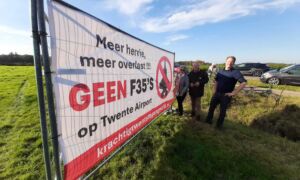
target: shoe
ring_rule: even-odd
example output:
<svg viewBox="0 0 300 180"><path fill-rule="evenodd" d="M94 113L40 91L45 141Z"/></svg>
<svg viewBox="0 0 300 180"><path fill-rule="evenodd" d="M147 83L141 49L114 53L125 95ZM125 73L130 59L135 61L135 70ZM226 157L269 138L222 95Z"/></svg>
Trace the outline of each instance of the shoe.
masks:
<svg viewBox="0 0 300 180"><path fill-rule="evenodd" d="M220 131L224 131L224 129L222 125L217 125L216 124L215 129Z"/></svg>
<svg viewBox="0 0 300 180"><path fill-rule="evenodd" d="M210 120L206 120L205 122L211 125L212 124L214 123Z"/></svg>

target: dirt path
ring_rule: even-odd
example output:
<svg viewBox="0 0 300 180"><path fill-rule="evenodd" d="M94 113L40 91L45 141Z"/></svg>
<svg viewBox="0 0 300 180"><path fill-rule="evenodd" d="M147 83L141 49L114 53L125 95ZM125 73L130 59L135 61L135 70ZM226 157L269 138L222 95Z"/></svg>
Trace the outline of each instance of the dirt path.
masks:
<svg viewBox="0 0 300 180"><path fill-rule="evenodd" d="M259 77L249 76L243 76L247 79L254 80L259 80Z"/></svg>
<svg viewBox="0 0 300 180"><path fill-rule="evenodd" d="M300 97L300 92L292 91L284 90L282 94L283 96L287 96ZM272 93L279 95L281 94L282 90L272 89Z"/></svg>
<svg viewBox="0 0 300 180"><path fill-rule="evenodd" d="M296 91L284 90L282 94L284 96L300 97L300 92ZM278 89L272 89L272 93L279 95L281 94L282 90ZM259 78L257 77L250 76L246 76L246 79L259 80ZM255 90L268 90L268 88L254 87Z"/></svg>

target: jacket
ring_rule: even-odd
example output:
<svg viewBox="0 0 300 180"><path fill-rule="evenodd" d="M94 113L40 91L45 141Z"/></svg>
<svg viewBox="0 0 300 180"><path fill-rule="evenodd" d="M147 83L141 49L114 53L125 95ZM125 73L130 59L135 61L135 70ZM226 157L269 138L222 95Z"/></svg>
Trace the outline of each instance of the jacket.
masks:
<svg viewBox="0 0 300 180"><path fill-rule="evenodd" d="M202 97L204 93L204 86L208 81L208 75L206 71L200 70L198 71L191 71L188 76L189 78L190 85L189 86L189 93L191 97ZM198 82L199 84L199 86L193 86L193 85Z"/></svg>
<svg viewBox="0 0 300 180"><path fill-rule="evenodd" d="M185 74L181 76L179 74L176 78L176 96L182 96L186 93L187 93L189 86L189 77Z"/></svg>

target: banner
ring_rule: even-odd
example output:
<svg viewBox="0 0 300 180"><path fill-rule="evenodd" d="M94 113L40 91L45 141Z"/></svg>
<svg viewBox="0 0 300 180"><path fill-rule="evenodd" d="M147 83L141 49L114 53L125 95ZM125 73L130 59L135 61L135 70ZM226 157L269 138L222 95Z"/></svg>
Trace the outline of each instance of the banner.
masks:
<svg viewBox="0 0 300 180"><path fill-rule="evenodd" d="M48 6L51 43L51 66L53 83L60 150L61 150L64 163L64 179L76 179L104 160L115 150L140 131L153 120L170 107L174 99L173 86L173 77L174 53L165 50L148 43L124 32L72 6L61 1L49 1Z"/></svg>

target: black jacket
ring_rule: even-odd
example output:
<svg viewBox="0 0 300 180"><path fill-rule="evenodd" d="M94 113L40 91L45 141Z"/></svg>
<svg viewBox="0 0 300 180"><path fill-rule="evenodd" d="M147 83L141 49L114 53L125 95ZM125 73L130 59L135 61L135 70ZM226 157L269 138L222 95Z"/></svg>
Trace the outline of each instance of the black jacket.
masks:
<svg viewBox="0 0 300 180"><path fill-rule="evenodd" d="M196 72L192 71L188 74L190 84L189 89L189 93L191 97L202 97L204 93L204 86L208 81L208 75L206 71L200 70ZM199 82L199 86L197 87L193 86L193 87L190 85L197 83L195 82Z"/></svg>

